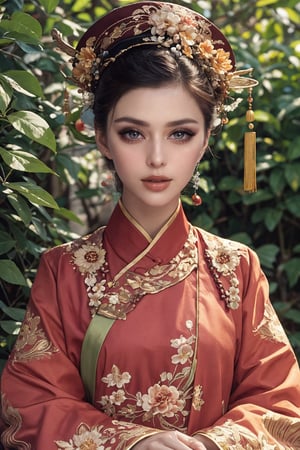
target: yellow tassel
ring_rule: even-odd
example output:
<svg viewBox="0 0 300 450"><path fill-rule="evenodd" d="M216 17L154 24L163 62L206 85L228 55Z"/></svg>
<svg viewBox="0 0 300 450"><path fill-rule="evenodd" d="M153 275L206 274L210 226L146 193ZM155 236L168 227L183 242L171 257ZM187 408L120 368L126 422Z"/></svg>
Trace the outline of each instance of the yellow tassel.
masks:
<svg viewBox="0 0 300 450"><path fill-rule="evenodd" d="M254 192L257 190L256 181L256 131L245 132L244 141L244 192Z"/></svg>
<svg viewBox="0 0 300 450"><path fill-rule="evenodd" d="M256 179L256 132L252 130L254 129L253 121L255 120L254 113L252 109L253 98L252 97L252 87L250 87L248 97L248 109L246 113L246 120L248 123L248 127L250 131L245 132L244 141L244 192L254 192L257 190Z"/></svg>

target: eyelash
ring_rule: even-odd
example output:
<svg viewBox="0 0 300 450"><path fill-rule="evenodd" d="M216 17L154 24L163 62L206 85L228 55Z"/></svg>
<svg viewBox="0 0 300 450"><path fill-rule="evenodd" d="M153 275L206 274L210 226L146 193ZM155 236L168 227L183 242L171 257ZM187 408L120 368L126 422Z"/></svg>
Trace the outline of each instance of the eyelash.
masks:
<svg viewBox="0 0 300 450"><path fill-rule="evenodd" d="M123 139L128 141L130 142L138 140L143 135L140 131L133 129L124 129L119 132L119 134ZM170 134L171 137L174 136L175 140L184 142L188 140L194 136L195 132L188 130L183 129L179 129L174 131ZM178 136L180 133L182 137L177 138L175 137L176 133ZM136 137L129 136L135 132L136 136Z"/></svg>
<svg viewBox="0 0 300 450"><path fill-rule="evenodd" d="M137 130L133 129L124 129L119 132L120 137L127 141L135 141L139 139L142 134ZM131 135L133 133L138 134L139 136L134 138L130 137L130 133Z"/></svg>
<svg viewBox="0 0 300 450"><path fill-rule="evenodd" d="M189 140L191 138L196 134L192 131L190 130L181 129L174 131L171 135L171 136L180 134L183 136L180 138L175 138L176 140L183 141Z"/></svg>

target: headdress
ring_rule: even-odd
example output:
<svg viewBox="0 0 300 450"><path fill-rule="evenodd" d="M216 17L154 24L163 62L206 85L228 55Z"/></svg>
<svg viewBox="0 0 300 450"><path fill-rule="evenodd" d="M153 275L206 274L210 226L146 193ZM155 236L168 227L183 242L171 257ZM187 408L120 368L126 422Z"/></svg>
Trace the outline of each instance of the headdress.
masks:
<svg viewBox="0 0 300 450"><path fill-rule="evenodd" d="M257 84L256 80L246 77L253 70L235 71L235 58L231 46L221 31L210 21L198 13L180 5L169 3L153 1L146 1L131 4L114 9L94 23L84 34L79 41L76 49L67 44L57 30L53 30L52 35L59 48L70 56L73 67L72 74L72 80L80 89L83 93L93 96L102 72L121 55L132 48L144 46L154 46L168 49L176 57L185 57L194 60L206 74L215 95L217 111L222 114L231 89L237 90L247 88L251 90ZM249 109L252 109L252 96L248 95ZM250 139L250 145L253 154L253 139ZM252 114L248 114L248 119L251 115L251 128L253 119ZM253 136L254 131L247 132ZM251 184L250 191L255 189Z"/></svg>

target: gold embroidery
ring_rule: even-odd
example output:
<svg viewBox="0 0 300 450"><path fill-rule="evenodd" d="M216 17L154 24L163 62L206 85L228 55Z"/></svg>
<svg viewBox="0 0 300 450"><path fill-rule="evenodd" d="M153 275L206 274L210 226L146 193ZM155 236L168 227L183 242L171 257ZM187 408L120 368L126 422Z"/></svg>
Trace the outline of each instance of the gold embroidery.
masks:
<svg viewBox="0 0 300 450"><path fill-rule="evenodd" d="M1 437L1 441L5 448L16 448L22 450L31 450L31 445L23 441L17 440L16 437L17 432L21 429L22 423L22 419L20 414L18 410L10 405L4 395L2 395L2 417L4 421L9 427L3 431Z"/></svg>
<svg viewBox="0 0 300 450"><path fill-rule="evenodd" d="M37 359L41 359L48 357L59 350L49 341L40 325L40 317L32 313L28 307L17 341L11 355L11 359L12 363L19 362L28 362Z"/></svg>
<svg viewBox="0 0 300 450"><path fill-rule="evenodd" d="M76 450L80 449L85 450L96 450L101 449L110 450L114 448L117 450L124 450L128 448L127 443L130 440L142 437L148 434L153 434L153 430L144 427L142 428L134 424L129 424L125 422L118 421L112 421L113 427L107 427L96 425L91 427L84 423L81 423L78 427L76 432L69 441L60 441L62 440L55 441L58 450ZM116 445L118 439L119 443Z"/></svg>
<svg viewBox="0 0 300 450"><path fill-rule="evenodd" d="M265 305L264 315L262 321L255 330L254 328L254 333L260 335L261 338L280 343L288 344L289 342L282 326L271 304L268 301Z"/></svg>
<svg viewBox="0 0 300 450"><path fill-rule="evenodd" d="M295 418L290 418L286 416L282 416L279 414L268 412L263 418L263 422L265 427L270 434L277 440L285 445L284 448L287 449L289 448L294 449L300 449L300 420Z"/></svg>
<svg viewBox="0 0 300 450"><path fill-rule="evenodd" d="M207 248L205 251L205 257L212 275L220 294L221 299L224 300L228 308L233 309L238 309L241 301L239 291L239 282L237 277L235 271L240 262L240 252L237 243L223 239L221 240L214 236L210 236L207 232L203 234ZM224 277L228 278L230 285L229 289L225 289L221 280L220 279L220 274Z"/></svg>
<svg viewBox="0 0 300 450"><path fill-rule="evenodd" d="M268 442L265 434L258 432L258 436L242 426L235 423L231 420L227 420L223 425L212 428L200 434L206 435L212 439L222 450L281 450L288 449L285 447L279 447L275 444Z"/></svg>
<svg viewBox="0 0 300 450"><path fill-rule="evenodd" d="M194 388L192 403L193 408L197 411L200 411L202 407L205 402L202 397L203 395L203 390L202 386L198 385Z"/></svg>
<svg viewBox="0 0 300 450"><path fill-rule="evenodd" d="M87 289L87 293L92 316L98 314L115 319L125 319L128 312L132 311L144 295L157 293L165 289L178 283L188 276L193 270L197 268L198 260L198 254L196 245L197 239L193 227L191 227L187 240L179 253L166 264L157 264L141 275L130 270L132 264L124 270L122 269L122 276L116 276L112 282L107 282L106 278L107 272L106 252L102 245L102 229L98 230L92 235L86 237L85 239L73 242L68 248L68 252L72 252L72 262L78 268L84 279ZM140 255L142 256L146 253L145 251Z"/></svg>

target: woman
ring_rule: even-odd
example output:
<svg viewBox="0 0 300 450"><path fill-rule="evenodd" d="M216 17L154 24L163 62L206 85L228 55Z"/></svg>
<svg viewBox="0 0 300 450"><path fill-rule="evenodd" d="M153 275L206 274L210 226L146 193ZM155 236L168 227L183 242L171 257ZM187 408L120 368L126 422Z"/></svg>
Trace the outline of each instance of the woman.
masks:
<svg viewBox="0 0 300 450"><path fill-rule="evenodd" d="M296 359L268 298L268 286L255 254L245 246L212 235L188 224L180 202L180 194L203 156L217 115L222 118L231 82L237 83L238 77L234 72L234 56L226 39L215 26L199 15L182 7L154 2L143 2L114 10L91 27L80 41L76 53L62 42L58 44L73 57L73 78L84 93L92 94L96 139L100 151L113 165L121 190L121 198L106 226L83 238L47 251L42 257L21 332L2 377L2 416L5 423L1 438L4 448L33 449L130 449L142 450L157 449L300 449L300 377Z"/></svg>

